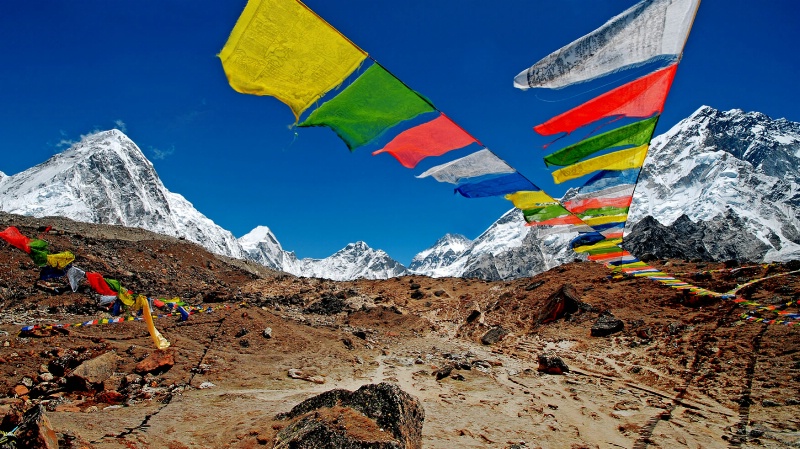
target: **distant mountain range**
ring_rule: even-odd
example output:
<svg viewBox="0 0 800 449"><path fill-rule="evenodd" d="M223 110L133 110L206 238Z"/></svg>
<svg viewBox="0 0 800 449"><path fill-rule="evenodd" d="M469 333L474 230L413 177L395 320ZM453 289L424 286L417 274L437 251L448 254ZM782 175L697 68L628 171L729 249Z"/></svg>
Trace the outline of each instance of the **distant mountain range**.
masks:
<svg viewBox="0 0 800 449"><path fill-rule="evenodd" d="M383 251L370 248L365 242L353 243L325 259L298 259L294 253L284 250L267 226L259 226L239 240L195 209L183 196L168 191L140 149L122 132L114 130L89 135L69 149L36 166L10 177L0 172L0 211L33 216L63 216L80 221L138 227L196 242L215 253L232 257L251 259L266 266L296 275L341 280L361 278L379 279L415 273L437 277L474 277L493 280L533 276L577 257L568 246L570 235L538 235L539 229L526 227L519 211L511 209L474 240L455 234L445 235L431 247L416 255L407 269ZM782 261L800 258L800 184L800 124L782 119L773 120L762 114L736 110L721 112L705 106L653 141L634 197L625 247L637 255L725 260Z"/></svg>

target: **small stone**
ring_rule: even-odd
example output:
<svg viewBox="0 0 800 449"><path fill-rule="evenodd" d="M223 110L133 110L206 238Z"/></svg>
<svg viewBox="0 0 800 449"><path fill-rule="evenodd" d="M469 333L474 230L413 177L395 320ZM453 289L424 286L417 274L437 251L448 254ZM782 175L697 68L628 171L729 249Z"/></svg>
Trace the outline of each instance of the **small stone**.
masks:
<svg viewBox="0 0 800 449"><path fill-rule="evenodd" d="M267 339L271 339L272 337L272 328L268 327L264 329L262 333L262 336Z"/></svg>
<svg viewBox="0 0 800 449"><path fill-rule="evenodd" d="M590 334L595 337L603 337L622 331L624 328L624 323L620 320L610 314L606 314L599 317L592 326Z"/></svg>
<svg viewBox="0 0 800 449"><path fill-rule="evenodd" d="M135 365L134 370L138 374L158 373L162 373L167 371L175 365L174 356L172 352L161 350L157 350L146 358Z"/></svg>
<svg viewBox="0 0 800 449"><path fill-rule="evenodd" d="M781 405L781 404L775 401L769 399L765 399L763 400L762 401L762 406L765 407L776 407Z"/></svg>
<svg viewBox="0 0 800 449"><path fill-rule="evenodd" d="M569 372L569 368L565 362L559 357L552 353L546 353L538 356L538 360L539 364L537 370L548 374L561 375Z"/></svg>
<svg viewBox="0 0 800 449"><path fill-rule="evenodd" d="M495 343L503 339L509 332L500 326L496 326L490 330L481 338L481 342L485 345L490 345Z"/></svg>
<svg viewBox="0 0 800 449"><path fill-rule="evenodd" d="M48 372L44 372L44 373L39 374L38 378L39 382L51 382L54 380L55 376L52 374Z"/></svg>
<svg viewBox="0 0 800 449"><path fill-rule="evenodd" d="M206 382L201 383L198 387L200 389L207 389L216 387L216 385L211 382L206 381Z"/></svg>
<svg viewBox="0 0 800 449"><path fill-rule="evenodd" d="M23 396L28 394L30 390L25 385L19 384L12 388L12 396L16 396L18 397Z"/></svg>

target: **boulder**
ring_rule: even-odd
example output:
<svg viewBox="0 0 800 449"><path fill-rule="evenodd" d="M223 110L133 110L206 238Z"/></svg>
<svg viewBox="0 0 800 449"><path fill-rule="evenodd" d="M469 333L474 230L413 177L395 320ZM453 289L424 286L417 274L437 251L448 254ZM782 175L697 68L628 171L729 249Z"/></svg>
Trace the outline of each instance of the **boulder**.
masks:
<svg viewBox="0 0 800 449"><path fill-rule="evenodd" d="M174 355L172 351L161 350L157 350L134 366L134 372L144 375L148 373L159 374L166 372L175 365Z"/></svg>
<svg viewBox="0 0 800 449"><path fill-rule="evenodd" d="M95 385L100 384L112 376L120 359L114 352L107 352L97 357L86 361L79 365L69 374L68 379L71 382L76 383L83 388L90 388Z"/></svg>
<svg viewBox="0 0 800 449"><path fill-rule="evenodd" d="M599 317L591 327L591 336L602 337L610 335L623 330L624 328L624 323L611 314L604 314Z"/></svg>
<svg viewBox="0 0 800 449"><path fill-rule="evenodd" d="M286 448L301 449L421 449L422 426L424 421L424 411L418 399L405 392L393 383L366 384L354 392L341 389L330 390L300 403L289 412L277 415L276 420L291 421L276 435L274 449Z"/></svg>
<svg viewBox="0 0 800 449"><path fill-rule="evenodd" d="M538 366L537 371L549 374L561 375L569 372L569 369L565 362L559 357L552 353L546 353L538 355Z"/></svg>
<svg viewBox="0 0 800 449"><path fill-rule="evenodd" d="M546 324L557 320L561 318L568 318L572 315L582 311L594 311L593 307L581 301L576 290L572 284L566 283L558 290L549 296L540 311L536 321L536 325Z"/></svg>
<svg viewBox="0 0 800 449"><path fill-rule="evenodd" d="M490 345L495 343L503 339L509 332L500 326L496 326L488 331L481 339L481 342L485 345Z"/></svg>

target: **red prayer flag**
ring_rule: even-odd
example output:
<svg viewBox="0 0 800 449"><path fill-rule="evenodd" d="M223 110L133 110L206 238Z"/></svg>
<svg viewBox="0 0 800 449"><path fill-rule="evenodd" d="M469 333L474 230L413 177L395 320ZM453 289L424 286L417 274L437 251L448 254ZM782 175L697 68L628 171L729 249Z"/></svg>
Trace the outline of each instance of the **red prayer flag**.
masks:
<svg viewBox="0 0 800 449"><path fill-rule="evenodd" d="M21 234L21 232L15 226L10 226L0 233L0 237L10 245L15 247L29 254L31 250L29 246L30 240L29 238Z"/></svg>
<svg viewBox="0 0 800 449"><path fill-rule="evenodd" d="M563 204L566 209L575 214L579 214L587 210L606 207L621 208L625 208L629 207L632 201L632 196L623 196L625 197L609 198L591 198L573 201L569 201Z"/></svg>
<svg viewBox="0 0 800 449"><path fill-rule="evenodd" d="M640 118L645 118L662 112L665 101L675 75L677 67L677 63L618 87L551 119L544 123L534 127L535 131L542 135L551 135L559 133L570 133L576 129L588 124L604 118L618 116Z"/></svg>
<svg viewBox="0 0 800 449"><path fill-rule="evenodd" d="M576 225L583 224L583 221L575 215L565 215L567 216L558 217L543 221L535 221L526 223L526 226L544 226L567 225Z"/></svg>
<svg viewBox="0 0 800 449"><path fill-rule="evenodd" d="M86 278L90 285L93 290L99 294L105 296L116 296L118 293L111 289L109 285L105 281L101 274L94 272L86 272L85 274Z"/></svg>
<svg viewBox="0 0 800 449"><path fill-rule="evenodd" d="M404 167L413 168L424 158L430 156L438 156L450 151L464 147L472 143L480 143L442 113L440 116L430 121L407 130L397 136L383 148L372 153L374 155L385 152L391 153Z"/></svg>

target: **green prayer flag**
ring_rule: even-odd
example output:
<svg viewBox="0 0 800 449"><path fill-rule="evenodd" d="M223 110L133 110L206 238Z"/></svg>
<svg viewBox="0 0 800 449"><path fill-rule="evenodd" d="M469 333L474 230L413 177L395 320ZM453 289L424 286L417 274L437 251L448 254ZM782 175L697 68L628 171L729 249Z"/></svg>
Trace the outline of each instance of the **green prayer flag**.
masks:
<svg viewBox="0 0 800 449"><path fill-rule="evenodd" d="M374 64L338 95L323 104L309 115L304 121L298 124L299 127L324 126L330 127L347 145L351 151L372 141L388 129L403 121L411 119L423 113L436 110L429 101L408 87L378 64Z"/></svg>
<svg viewBox="0 0 800 449"><path fill-rule="evenodd" d="M598 216L619 215L627 214L629 210L629 207L616 207L608 206L606 207L596 208L592 209L588 209L578 214L581 217L594 217Z"/></svg>
<svg viewBox="0 0 800 449"><path fill-rule="evenodd" d="M524 219L528 222L540 222L570 214L564 207L558 204L548 206L523 210Z"/></svg>
<svg viewBox="0 0 800 449"><path fill-rule="evenodd" d="M122 291L123 291L123 289L120 282L116 280L112 279L104 278L104 280L109 286L112 290L118 293Z"/></svg>
<svg viewBox="0 0 800 449"><path fill-rule="evenodd" d="M30 249L29 255L34 263L38 266L43 266L47 265L47 256L49 253L47 249L48 245L46 241L39 239L31 239L28 245Z"/></svg>
<svg viewBox="0 0 800 449"><path fill-rule="evenodd" d="M600 134L559 150L544 157L545 162L547 166L569 166L590 155L605 149L627 145L640 146L649 143L659 117L659 115L651 118L623 126L617 129Z"/></svg>

